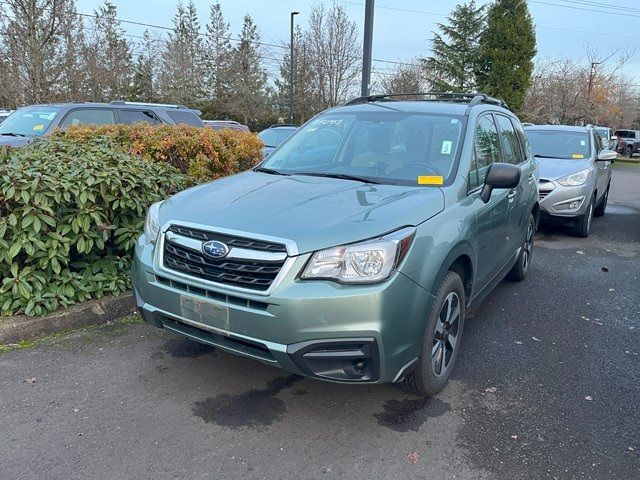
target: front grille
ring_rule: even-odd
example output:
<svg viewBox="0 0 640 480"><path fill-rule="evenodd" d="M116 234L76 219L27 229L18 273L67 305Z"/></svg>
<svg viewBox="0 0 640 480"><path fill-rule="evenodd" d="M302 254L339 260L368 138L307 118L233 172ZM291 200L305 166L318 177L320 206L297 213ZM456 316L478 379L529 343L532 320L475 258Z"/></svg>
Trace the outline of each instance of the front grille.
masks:
<svg viewBox="0 0 640 480"><path fill-rule="evenodd" d="M222 284L262 291L268 290L284 264L285 260L271 261L230 258L213 259L206 256L202 253L182 247L165 237L163 256L163 264L166 268L198 278ZM221 238L212 233L202 232L211 236L204 240ZM180 226L180 230L175 230L169 229L181 235L185 235L185 231ZM234 237L223 236L234 239Z"/></svg>
<svg viewBox="0 0 640 480"><path fill-rule="evenodd" d="M214 240L222 242L226 244L230 247L235 247L253 250L272 252L287 252L285 245L278 243L252 239L206 231L177 225L172 225L168 230L180 235L204 241Z"/></svg>

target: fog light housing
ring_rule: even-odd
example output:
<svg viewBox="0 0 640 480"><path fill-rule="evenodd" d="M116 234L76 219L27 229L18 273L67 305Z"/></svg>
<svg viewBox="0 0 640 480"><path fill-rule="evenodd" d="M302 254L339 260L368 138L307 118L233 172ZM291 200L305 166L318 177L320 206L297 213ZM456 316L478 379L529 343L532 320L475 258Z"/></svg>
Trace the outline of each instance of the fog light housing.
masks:
<svg viewBox="0 0 640 480"><path fill-rule="evenodd" d="M554 204L553 209L559 212L566 212L577 211L582 206L585 196L581 196L562 201Z"/></svg>
<svg viewBox="0 0 640 480"><path fill-rule="evenodd" d="M377 344L375 338L354 338L352 339L318 340L289 345L286 350L298 368L306 375L330 380L347 382L362 381L360 382L373 381L379 379L379 358Z"/></svg>

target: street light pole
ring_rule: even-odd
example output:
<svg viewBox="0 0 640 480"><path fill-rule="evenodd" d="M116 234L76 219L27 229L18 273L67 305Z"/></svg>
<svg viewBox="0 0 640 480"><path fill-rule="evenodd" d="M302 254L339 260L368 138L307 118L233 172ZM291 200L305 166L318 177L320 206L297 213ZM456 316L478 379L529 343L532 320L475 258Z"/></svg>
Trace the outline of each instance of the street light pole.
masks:
<svg viewBox="0 0 640 480"><path fill-rule="evenodd" d="M295 11L290 13L290 63L289 106L289 116L290 124L294 124L294 74L295 70L294 47L294 16L299 14L301 12Z"/></svg>
<svg viewBox="0 0 640 480"><path fill-rule="evenodd" d="M374 8L374 0L366 0L365 9L364 35L363 48L363 64L362 73L361 96L368 96L369 92L371 77L372 40L373 32Z"/></svg>

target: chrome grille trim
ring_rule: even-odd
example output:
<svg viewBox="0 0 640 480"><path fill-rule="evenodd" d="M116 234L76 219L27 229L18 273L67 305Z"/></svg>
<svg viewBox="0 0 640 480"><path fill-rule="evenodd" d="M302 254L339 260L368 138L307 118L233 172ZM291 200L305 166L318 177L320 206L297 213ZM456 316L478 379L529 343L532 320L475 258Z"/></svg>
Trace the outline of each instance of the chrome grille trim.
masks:
<svg viewBox="0 0 640 480"><path fill-rule="evenodd" d="M169 278L178 280L182 279L191 283L221 290L235 291L258 296L269 296L288 273L295 261L299 251L296 243L292 240L247 232L221 228L186 222L173 222L169 221L162 226L154 250L154 268ZM172 225L180 226L227 235L267 242L278 243L285 245L287 252L282 261L282 265L277 275L267 289L261 290L207 280L196 276L183 273L164 266L165 237ZM277 253L275 252L259 252L263 253ZM211 231L215 227L215 232ZM256 250L251 252L255 254Z"/></svg>

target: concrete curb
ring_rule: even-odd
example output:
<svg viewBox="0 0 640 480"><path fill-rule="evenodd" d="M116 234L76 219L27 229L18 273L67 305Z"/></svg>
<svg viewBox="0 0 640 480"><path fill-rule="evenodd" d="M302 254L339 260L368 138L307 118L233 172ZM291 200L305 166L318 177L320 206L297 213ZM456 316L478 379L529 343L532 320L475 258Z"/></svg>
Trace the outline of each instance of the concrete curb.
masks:
<svg viewBox="0 0 640 480"><path fill-rule="evenodd" d="M24 340L28 340L86 326L107 323L121 318L136 312L135 301L131 292L117 296L109 296L75 305L65 309L54 312L43 317L29 317L22 315L7 317L0 317L0 344L17 343Z"/></svg>
<svg viewBox="0 0 640 480"><path fill-rule="evenodd" d="M616 159L616 162L626 163L635 164L639 164L640 162L640 158L631 159L629 158L624 157L620 157Z"/></svg>

